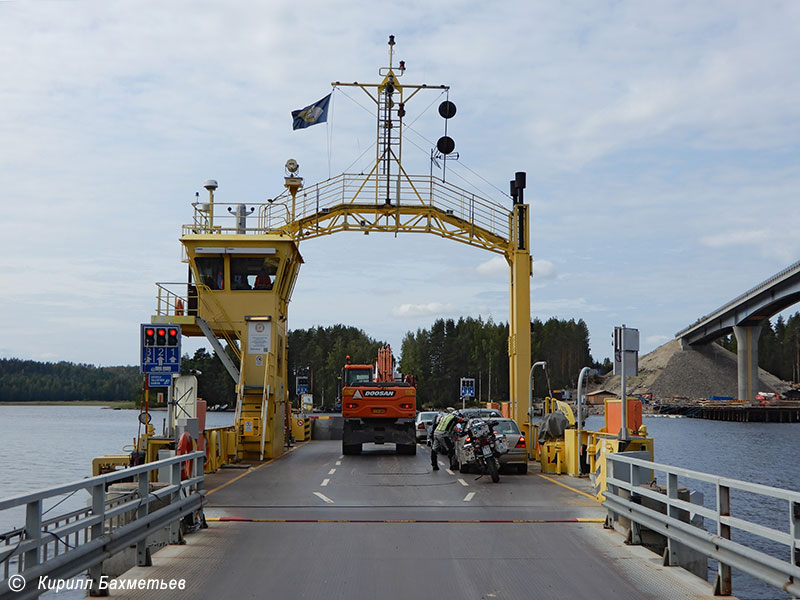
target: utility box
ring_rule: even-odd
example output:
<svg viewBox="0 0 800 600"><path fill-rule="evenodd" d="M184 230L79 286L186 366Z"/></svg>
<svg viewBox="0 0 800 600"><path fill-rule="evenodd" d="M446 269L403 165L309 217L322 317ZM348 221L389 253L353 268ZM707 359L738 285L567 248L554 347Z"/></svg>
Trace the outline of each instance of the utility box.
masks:
<svg viewBox="0 0 800 600"><path fill-rule="evenodd" d="M620 399L612 398L605 398L605 431L609 433L616 434L622 427L622 403ZM627 397L627 427L635 434L637 433L642 424L642 402L637 398L633 398Z"/></svg>

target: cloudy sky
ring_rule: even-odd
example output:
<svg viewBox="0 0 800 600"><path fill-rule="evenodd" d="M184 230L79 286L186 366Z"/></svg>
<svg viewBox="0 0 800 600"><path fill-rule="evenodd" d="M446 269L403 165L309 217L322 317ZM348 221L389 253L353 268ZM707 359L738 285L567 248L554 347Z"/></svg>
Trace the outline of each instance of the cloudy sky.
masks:
<svg viewBox="0 0 800 600"><path fill-rule="evenodd" d="M672 338L678 330L800 258L800 160L800 77L800 3L792 1L625 2L476 1L322 2L163 0L0 0L0 193L4 215L0 223L0 357L113 365L138 362L138 326L153 314L157 282L185 282L186 266L180 262L180 225L191 221L191 203L206 178L219 180L218 201L259 204L281 192L286 158L297 158L307 185L364 166L360 156L374 143L374 120L357 90L334 93L330 123L292 132L290 113L328 94L332 80L378 82L378 68L387 64L387 35L396 35L395 57L407 61L406 83L448 84L459 113L448 124L461 159L448 163L448 180L502 203L514 171L527 171L535 269L531 303L534 317L582 318L588 323L594 357L609 357L612 327L623 323L640 329L643 353ZM495 255L431 236L367 236L346 233L301 243L305 261L289 313L293 329L345 322L398 347L406 331L429 326L436 318L468 315L505 321L508 313L508 268ZM428 174L431 143L443 133L434 107L441 97L432 91L410 106L405 154L408 171Z"/></svg>

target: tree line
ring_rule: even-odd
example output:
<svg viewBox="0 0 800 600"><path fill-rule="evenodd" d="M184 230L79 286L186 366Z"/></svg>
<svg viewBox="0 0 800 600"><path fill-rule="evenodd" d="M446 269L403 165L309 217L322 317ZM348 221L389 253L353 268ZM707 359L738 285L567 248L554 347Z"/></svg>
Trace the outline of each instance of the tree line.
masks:
<svg viewBox="0 0 800 600"><path fill-rule="evenodd" d="M137 400L141 393L142 382L138 366L126 366L98 367L86 364L40 362L11 358L13 359L0 359L0 402L10 402L99 401L104 402Z"/></svg>
<svg viewBox="0 0 800 600"><path fill-rule="evenodd" d="M468 317L456 319L438 319L430 327L407 333L395 355L401 355L398 368L402 373L417 375L419 404L440 408L459 402L459 383L462 376L475 379L477 395L481 401L508 401L508 324ZM99 367L68 362L46 363L11 358L0 360L0 402L67 401L137 401L141 398L142 377L137 366ZM383 342L370 337L361 329L343 325L294 330L289 333L288 368L290 397L295 398L296 376L308 376L316 403L333 407L338 397L342 369L348 354L353 363L373 363ZM551 318L545 321L537 319L531 322L532 360L546 360L552 389L574 387L581 368L588 365L604 373L611 369L609 358L600 363L591 354L588 328L583 320ZM800 312L785 320L780 315L773 323L765 322L759 338L759 365L785 381L800 382ZM182 360L182 372L198 372L198 393L211 405L235 405L235 392L232 380L216 356L201 348L191 357L185 355ZM547 388L545 378L536 371L534 395L543 397ZM732 334L718 343L736 353L736 338Z"/></svg>
<svg viewBox="0 0 800 600"><path fill-rule="evenodd" d="M318 327L290 331L288 338L288 365L290 398L294 399L296 395L296 380L297 376L308 377L310 388L316 404L334 407L338 397L343 368L348 355L352 364L372 364L376 360L379 347L385 344L368 336L363 330L353 327L340 324L328 327Z"/></svg>
<svg viewBox="0 0 800 600"><path fill-rule="evenodd" d="M506 401L509 396L508 367L508 324L468 317L457 319L439 319L429 328L406 333L400 349L394 349L395 357L402 355L397 366L402 373L417 376L419 404L439 408L458 403L460 377L475 378L477 400ZM99 367L66 363L44 363L3 358L0 362L0 401L62 401L85 400L112 401L139 401L142 395L142 376L137 367ZM288 341L288 386L290 398L296 398L296 377L307 376L316 404L333 407L339 397L342 371L347 356L356 364L372 364L383 341L373 339L360 329L343 325L291 330ZM546 321L534 320L531 324L533 360L547 360L551 386L557 388L574 386L581 366L599 367L590 354L588 328L582 320L562 320L553 318ZM217 356L201 348L193 356L183 355L181 372L198 374L198 396L207 400L209 406L222 405L234 406L236 398L233 382ZM544 378L537 376L535 394L542 397L547 388Z"/></svg>
<svg viewBox="0 0 800 600"><path fill-rule="evenodd" d="M429 328L407 333L402 344L401 372L418 376L418 400L421 405L439 408L460 403L460 378L474 378L476 399L482 402L489 401L503 402L509 400L508 324L468 317L457 319L439 319ZM602 368L590 353L588 328L583 320L551 318L544 322L536 318L531 324L532 361L546 360L551 389L575 386L581 367ZM544 396L549 385L539 371L534 378L534 395ZM605 362L606 369L610 369L610 362Z"/></svg>

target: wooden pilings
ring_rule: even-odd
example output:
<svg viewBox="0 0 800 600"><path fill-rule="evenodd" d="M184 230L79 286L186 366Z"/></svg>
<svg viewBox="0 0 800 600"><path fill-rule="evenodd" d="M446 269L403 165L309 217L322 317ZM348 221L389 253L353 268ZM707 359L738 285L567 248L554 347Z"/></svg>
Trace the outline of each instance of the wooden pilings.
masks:
<svg viewBox="0 0 800 600"><path fill-rule="evenodd" d="M707 405L662 405L657 413L662 414L675 414L695 418L724 421L745 422L788 423L795 423L800 422L800 405L782 406L752 406L730 405L711 406Z"/></svg>

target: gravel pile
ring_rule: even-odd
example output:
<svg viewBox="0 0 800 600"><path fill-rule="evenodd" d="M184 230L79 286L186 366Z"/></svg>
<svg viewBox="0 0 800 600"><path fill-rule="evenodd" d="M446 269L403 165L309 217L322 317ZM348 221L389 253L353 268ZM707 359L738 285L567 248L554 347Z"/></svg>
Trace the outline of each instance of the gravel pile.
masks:
<svg viewBox="0 0 800 600"><path fill-rule="evenodd" d="M627 378L627 394L632 395L652 393L654 397L664 400L675 399L701 400L713 396L724 396L737 397L737 356L714 343L697 348L689 347L684 350L678 340L674 340L639 358L639 376ZM789 385L760 368L758 391L782 393L789 389ZM620 393L620 377L609 375L594 389L604 389L613 393Z"/></svg>

